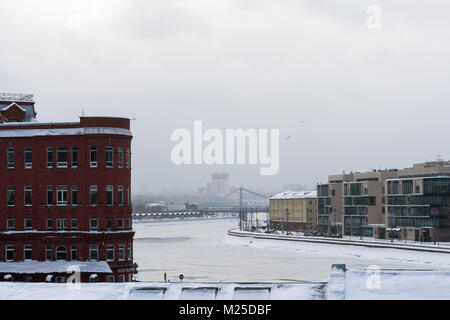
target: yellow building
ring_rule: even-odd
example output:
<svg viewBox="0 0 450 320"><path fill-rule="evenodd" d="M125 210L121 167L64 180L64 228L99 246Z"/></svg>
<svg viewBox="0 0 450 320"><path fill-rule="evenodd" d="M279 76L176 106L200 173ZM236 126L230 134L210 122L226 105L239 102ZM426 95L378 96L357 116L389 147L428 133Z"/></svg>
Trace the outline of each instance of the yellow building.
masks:
<svg viewBox="0 0 450 320"><path fill-rule="evenodd" d="M298 231L317 231L317 191L288 191L277 194L270 199L270 215L269 220L270 228L279 230Z"/></svg>

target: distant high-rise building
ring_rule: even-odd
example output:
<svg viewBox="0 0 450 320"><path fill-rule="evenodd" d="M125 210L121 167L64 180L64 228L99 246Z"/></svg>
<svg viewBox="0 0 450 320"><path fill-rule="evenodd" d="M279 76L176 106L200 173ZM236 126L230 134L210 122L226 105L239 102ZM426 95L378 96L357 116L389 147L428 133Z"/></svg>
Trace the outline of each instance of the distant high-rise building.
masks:
<svg viewBox="0 0 450 320"><path fill-rule="evenodd" d="M217 195L223 195L229 192L229 175L226 173L216 173L212 175L212 182L208 184L208 193L214 194Z"/></svg>

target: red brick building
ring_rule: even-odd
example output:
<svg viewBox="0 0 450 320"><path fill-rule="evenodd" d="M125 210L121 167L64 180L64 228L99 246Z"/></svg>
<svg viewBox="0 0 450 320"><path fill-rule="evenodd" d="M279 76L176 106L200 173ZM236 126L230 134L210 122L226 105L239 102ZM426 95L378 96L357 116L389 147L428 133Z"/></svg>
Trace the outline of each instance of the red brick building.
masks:
<svg viewBox="0 0 450 320"><path fill-rule="evenodd" d="M79 267L82 282L105 281L118 282L131 281L135 270L133 259L133 248L132 211L130 197L131 173L131 143L130 120L123 118L99 117L80 117L80 122L60 123L40 123L36 121L36 113L32 95L0 94L0 280L65 282L70 275L67 270Z"/></svg>

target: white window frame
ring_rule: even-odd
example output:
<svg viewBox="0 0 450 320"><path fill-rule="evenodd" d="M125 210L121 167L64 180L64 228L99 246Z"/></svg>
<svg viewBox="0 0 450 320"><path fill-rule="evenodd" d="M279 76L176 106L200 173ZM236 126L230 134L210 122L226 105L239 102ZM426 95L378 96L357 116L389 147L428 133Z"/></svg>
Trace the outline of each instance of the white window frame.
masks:
<svg viewBox="0 0 450 320"><path fill-rule="evenodd" d="M47 147L46 157L47 167L48 168L53 168L54 158L53 151L53 147ZM51 153L51 164L49 161L49 156Z"/></svg>
<svg viewBox="0 0 450 320"><path fill-rule="evenodd" d="M68 259L67 260L68 255L67 251L67 247L63 245L58 245L55 249L55 260L58 261L67 261ZM64 248L65 255L65 259L58 259L58 249L60 248Z"/></svg>
<svg viewBox="0 0 450 320"><path fill-rule="evenodd" d="M45 257L46 261L51 261L52 259L52 250L51 246L46 246L46 252ZM49 257L50 254L50 259Z"/></svg>
<svg viewBox="0 0 450 320"><path fill-rule="evenodd" d="M130 164L131 158L130 148L126 148L126 168L128 169L130 168Z"/></svg>
<svg viewBox="0 0 450 320"><path fill-rule="evenodd" d="M24 245L24 257L23 255L24 261L28 261L32 260L32 245ZM26 259L26 253L27 251L31 252L31 257L30 259Z"/></svg>
<svg viewBox="0 0 450 320"><path fill-rule="evenodd" d="M90 163L90 167L93 168L97 168L98 166L98 148L95 146L91 146L90 149L89 157ZM92 160L93 151L94 153L95 151L95 156L96 160Z"/></svg>
<svg viewBox="0 0 450 320"><path fill-rule="evenodd" d="M78 187L75 185L74 184L71 188L71 205L74 206L78 206ZM74 192L76 195L76 200L77 200L75 204L74 201Z"/></svg>
<svg viewBox="0 0 450 320"><path fill-rule="evenodd" d="M53 231L54 227L53 226L53 218L46 218L46 230L49 231ZM51 222L51 227L49 230L49 222Z"/></svg>
<svg viewBox="0 0 450 320"><path fill-rule="evenodd" d="M90 245L89 248L89 261L98 261L99 258L98 245ZM91 256L92 252L95 252L97 258L96 259L92 259Z"/></svg>
<svg viewBox="0 0 450 320"><path fill-rule="evenodd" d="M106 248L106 261L114 261L115 259L115 246L113 245L107 245ZM108 258L108 252L112 252L112 258Z"/></svg>
<svg viewBox="0 0 450 320"><path fill-rule="evenodd" d="M5 248L5 261L10 262L14 261L15 255L15 250L14 245L6 245ZM8 252L11 252L12 250L13 259L8 259Z"/></svg>
<svg viewBox="0 0 450 320"><path fill-rule="evenodd" d="M114 168L114 147L110 146L106 146L105 149L105 167L108 168ZM111 159L112 160L108 161L108 157L109 153L111 155Z"/></svg>
<svg viewBox="0 0 450 320"><path fill-rule="evenodd" d="M118 261L123 261L127 260L125 258L125 245L123 244L119 244L118 247Z"/></svg>
<svg viewBox="0 0 450 320"><path fill-rule="evenodd" d="M8 218L7 221L7 231L14 231L15 229L15 219L13 218ZM10 222L12 222L12 227L10 227Z"/></svg>
<svg viewBox="0 0 450 320"><path fill-rule="evenodd" d="M24 189L24 206L29 207L31 207L33 202L32 191L32 186L25 186ZM29 204L26 203L27 196L26 198L28 191L30 194L31 203Z"/></svg>
<svg viewBox="0 0 450 320"><path fill-rule="evenodd" d="M68 202L68 186L66 185L58 185L57 188L57 205L60 206L67 206ZM64 194L65 196L65 201L64 198ZM61 201L60 199L61 197Z"/></svg>
<svg viewBox="0 0 450 320"><path fill-rule="evenodd" d="M118 187L118 198L117 202L118 206L122 206L124 205L123 196L123 187L124 186L120 185Z"/></svg>
<svg viewBox="0 0 450 320"><path fill-rule="evenodd" d="M15 187L13 186L8 186L7 189L7 206L10 207L14 207L15 205L15 198L16 200L15 193ZM14 200L12 204L10 204L8 198L9 200L9 196L11 192L12 193L14 198Z"/></svg>
<svg viewBox="0 0 450 320"><path fill-rule="evenodd" d="M24 221L24 226L25 230L32 230L32 218L25 218ZM30 227L27 226L27 222L30 221Z"/></svg>
<svg viewBox="0 0 450 320"><path fill-rule="evenodd" d="M57 168L68 168L69 152L69 148L67 147L57 147L56 150L56 154ZM64 152L66 155L66 161L59 161L59 154Z"/></svg>
<svg viewBox="0 0 450 320"><path fill-rule="evenodd" d="M123 147L118 147L118 168L123 168L124 160L124 156Z"/></svg>
<svg viewBox="0 0 450 320"><path fill-rule="evenodd" d="M78 254L77 250L77 246L75 245L71 245L71 249L70 260L72 261L76 261L77 259L77 254ZM75 251L75 259L73 259L73 254Z"/></svg>
<svg viewBox="0 0 450 320"><path fill-rule="evenodd" d="M68 229L68 219L66 218L57 218L57 231L67 231Z"/></svg>
<svg viewBox="0 0 450 320"><path fill-rule="evenodd" d="M77 231L78 229L78 223L77 218L71 218L71 230L73 231ZM74 226L74 221L75 223L75 229Z"/></svg>
<svg viewBox="0 0 450 320"><path fill-rule="evenodd" d="M15 167L15 148L13 147L8 147L7 150L7 168L10 169L14 169ZM12 162L9 160L11 160L10 157L12 154Z"/></svg>
<svg viewBox="0 0 450 320"><path fill-rule="evenodd" d="M78 147L72 147L71 150L71 167L74 168L78 168ZM76 154L76 160L74 163L74 154Z"/></svg>
<svg viewBox="0 0 450 320"><path fill-rule="evenodd" d="M98 196L98 186L96 185L91 185L90 188L90 205L93 206L97 206L99 201ZM96 203L92 203L92 193L95 192L96 194Z"/></svg>
<svg viewBox="0 0 450 320"><path fill-rule="evenodd" d="M30 147L26 147L24 151L24 168L27 169L32 169L32 148ZM27 162L26 159L27 161L27 154L31 154L31 162Z"/></svg>
<svg viewBox="0 0 450 320"><path fill-rule="evenodd" d="M88 221L90 221L89 225L90 227L90 231L97 231L99 230L98 223L98 218L90 218L90 220ZM92 224L95 221L96 222L96 226L94 228Z"/></svg>
<svg viewBox="0 0 450 320"><path fill-rule="evenodd" d="M53 187L51 186L47 186L46 198L47 206L53 206L54 200ZM51 203L49 203L49 192L51 192Z"/></svg>
<svg viewBox="0 0 450 320"><path fill-rule="evenodd" d="M107 217L106 220L106 227L107 231L113 231L114 229L114 218L110 217ZM111 229L108 225L108 222L111 221L112 221L112 224Z"/></svg>
<svg viewBox="0 0 450 320"><path fill-rule="evenodd" d="M106 194L107 192L106 196L107 204L109 206L113 206L114 204L114 187L111 185L107 185L106 188ZM111 203L108 203L108 196L109 192L111 196Z"/></svg>

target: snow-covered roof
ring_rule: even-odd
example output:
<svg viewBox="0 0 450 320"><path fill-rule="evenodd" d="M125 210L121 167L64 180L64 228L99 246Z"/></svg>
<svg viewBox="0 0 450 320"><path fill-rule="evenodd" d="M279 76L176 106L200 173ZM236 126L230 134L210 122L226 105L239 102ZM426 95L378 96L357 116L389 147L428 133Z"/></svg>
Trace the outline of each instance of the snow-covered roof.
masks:
<svg viewBox="0 0 450 320"><path fill-rule="evenodd" d="M312 198L316 198L317 196L317 191L286 191L275 195L269 199L299 199Z"/></svg>
<svg viewBox="0 0 450 320"><path fill-rule="evenodd" d="M13 137L24 137L47 136L72 135L83 135L104 134L123 135L130 136L132 135L130 130L120 128L104 127L86 127L84 128L66 128L62 129L56 128L40 129L36 129L0 130L0 137L6 138ZM23 123L17 123L17 125L21 125Z"/></svg>
<svg viewBox="0 0 450 320"><path fill-rule="evenodd" d="M34 107L31 105L18 105L18 104L14 102L12 103L8 102L6 103L0 103L0 110L6 110L14 105L18 106L21 109L26 112L25 113L24 122L36 122L34 111ZM24 123L20 123L18 124L22 124Z"/></svg>
<svg viewBox="0 0 450 320"><path fill-rule="evenodd" d="M113 273L106 261L38 261L32 260L34 261L14 262L0 262L0 273L25 274L29 274L65 273L69 270L73 270L73 267L79 267L81 272Z"/></svg>
<svg viewBox="0 0 450 320"><path fill-rule="evenodd" d="M5 111L14 106L15 106L22 110L22 111L26 112L27 111L16 103L14 102L12 103L11 104L7 106L2 108L1 111Z"/></svg>

